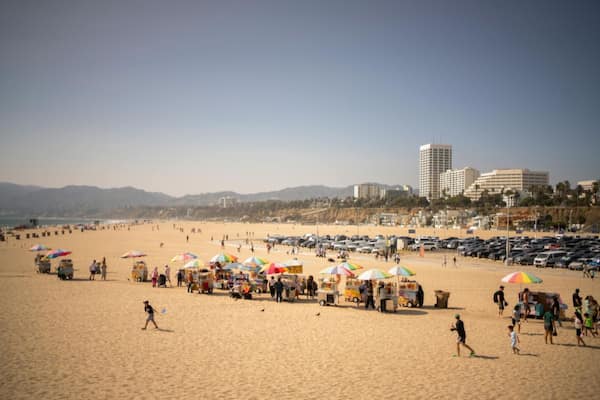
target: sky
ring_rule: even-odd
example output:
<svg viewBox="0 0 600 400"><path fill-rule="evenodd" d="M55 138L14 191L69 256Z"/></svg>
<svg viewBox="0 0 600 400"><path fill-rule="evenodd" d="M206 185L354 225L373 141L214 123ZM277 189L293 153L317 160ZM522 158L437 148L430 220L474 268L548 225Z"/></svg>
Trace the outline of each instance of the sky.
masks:
<svg viewBox="0 0 600 400"><path fill-rule="evenodd" d="M228 190L249 193L313 184L344 186L362 182L418 185L418 149L422 143L445 143L453 145L453 168L471 166L485 172L499 168L525 168L549 171L551 183L567 179L571 182L600 178L600 1L282 1L152 1L5 1L0 2L0 181L55 187L73 184L113 187L130 186L177 195Z"/></svg>

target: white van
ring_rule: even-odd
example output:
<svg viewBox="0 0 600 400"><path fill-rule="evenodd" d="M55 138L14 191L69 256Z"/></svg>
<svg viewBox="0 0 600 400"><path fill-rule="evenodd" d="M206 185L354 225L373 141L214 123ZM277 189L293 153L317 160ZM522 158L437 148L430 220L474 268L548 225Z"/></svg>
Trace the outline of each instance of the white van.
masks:
<svg viewBox="0 0 600 400"><path fill-rule="evenodd" d="M557 251L551 251L543 252L537 255L534 259L534 265L539 268L542 267L553 267L562 257L566 255L566 251L561 251L555 250Z"/></svg>

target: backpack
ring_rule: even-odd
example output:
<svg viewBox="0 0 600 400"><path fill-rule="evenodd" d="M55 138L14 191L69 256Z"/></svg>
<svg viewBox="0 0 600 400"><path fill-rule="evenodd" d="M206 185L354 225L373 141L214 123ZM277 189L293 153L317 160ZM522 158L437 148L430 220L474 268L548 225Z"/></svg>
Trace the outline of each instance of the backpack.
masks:
<svg viewBox="0 0 600 400"><path fill-rule="evenodd" d="M498 303L498 292L495 292L493 296L493 301L494 303Z"/></svg>

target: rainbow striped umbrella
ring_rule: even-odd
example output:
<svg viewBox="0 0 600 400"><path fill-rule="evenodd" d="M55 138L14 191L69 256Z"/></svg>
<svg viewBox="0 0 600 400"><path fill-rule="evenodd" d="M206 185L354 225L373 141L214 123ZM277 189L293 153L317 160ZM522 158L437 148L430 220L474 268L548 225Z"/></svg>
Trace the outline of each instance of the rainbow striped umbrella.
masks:
<svg viewBox="0 0 600 400"><path fill-rule="evenodd" d="M140 251L136 250L132 250L125 253L120 257L123 258L135 258L142 257L146 256L146 254Z"/></svg>
<svg viewBox="0 0 600 400"><path fill-rule="evenodd" d="M398 265L393 267L387 272L390 274L394 276L402 276L406 277L415 275L415 273L411 270L406 267Z"/></svg>
<svg viewBox="0 0 600 400"><path fill-rule="evenodd" d="M268 264L267 260L262 258L253 256L254 257L249 257L248 259L244 260L242 264L247 267L256 267Z"/></svg>
<svg viewBox="0 0 600 400"><path fill-rule="evenodd" d="M340 264L339 265L351 271L360 270L358 269L363 269L364 267L358 264L346 261Z"/></svg>
<svg viewBox="0 0 600 400"><path fill-rule="evenodd" d="M51 248L45 245L41 244L37 244L33 246L28 250L31 251L42 251L51 250Z"/></svg>
<svg viewBox="0 0 600 400"><path fill-rule="evenodd" d="M189 252L185 252L174 256L171 260L171 262L175 262L179 261L186 262L195 259L199 258L198 257L197 255Z"/></svg>
<svg viewBox="0 0 600 400"><path fill-rule="evenodd" d="M526 272L518 271L519 272L514 272L505 276L501 281L507 283L530 284L537 284L543 282L540 278Z"/></svg>
<svg viewBox="0 0 600 400"><path fill-rule="evenodd" d="M216 255L210 260L211 263L215 263L219 262L222 265L230 263L237 262L238 260L239 259L235 256L227 253L220 253Z"/></svg>
<svg viewBox="0 0 600 400"><path fill-rule="evenodd" d="M201 260L197 259L194 259L190 261L183 266L184 269L197 268L202 268L205 266L203 262Z"/></svg>
<svg viewBox="0 0 600 400"><path fill-rule="evenodd" d="M333 275L337 275L350 276L350 277L354 276L354 273L346 268L342 266L338 265L334 266L331 266L324 269L319 272L320 274Z"/></svg>
<svg viewBox="0 0 600 400"><path fill-rule="evenodd" d="M49 259L53 259L58 257L62 257L71 254L72 252L68 250L58 249L55 250L50 252L46 254L46 257Z"/></svg>
<svg viewBox="0 0 600 400"><path fill-rule="evenodd" d="M370 269L360 274L358 277L359 280L378 280L387 279L392 277L393 276L379 269Z"/></svg>

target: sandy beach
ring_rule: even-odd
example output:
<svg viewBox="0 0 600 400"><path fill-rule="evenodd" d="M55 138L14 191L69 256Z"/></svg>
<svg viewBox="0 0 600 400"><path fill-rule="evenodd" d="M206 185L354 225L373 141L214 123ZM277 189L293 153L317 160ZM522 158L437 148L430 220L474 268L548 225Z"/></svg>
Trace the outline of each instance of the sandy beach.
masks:
<svg viewBox="0 0 600 400"><path fill-rule="evenodd" d="M524 323L520 334L522 355L512 355L507 334L510 312L500 318L491 297L505 274L518 270L531 271L543 279L543 283L530 288L558 292L569 306L568 317L572 316L571 293L579 287L582 295L600 298L600 281L582 278L581 272L515 266L507 267L495 261L458 258L458 267L442 267L442 253L428 253L422 258L414 253L403 253L401 264L413 269L425 292L425 307L419 309L400 308L394 315L364 310L342 300L338 307L321 307L314 301L276 304L266 294L249 301L231 299L226 292L217 290L213 295L188 294L184 288L152 288L150 283L129 282L131 261L118 257L132 248L146 252L148 266L162 268L176 254L190 250L206 261L220 251L220 237L228 234L227 251L237 255L237 245L242 242L241 260L252 254L245 242L246 232L252 232L256 254L276 263L290 259L285 246L277 246L268 256L262 239L268 234L293 234L316 233L316 226L222 223L174 222L184 230L174 229L173 222L132 226L121 230L76 231L70 234L0 243L0 341L2 345L0 399L62 399L247 398L311 399L328 398L486 398L594 398L600 390L597 367L600 360L600 338L585 337L588 347L577 347L573 324L567 321L559 330L554 345L544 345L543 324L539 319ZM26 250L36 242L71 250L76 271L74 281L59 281L55 275L36 274L33 263L35 254ZM454 357L456 335L448 329L459 312L465 324L469 344L476 350L477 357ZM392 227L318 226L318 233L403 234L407 231ZM314 274L331 263L302 248L298 258L304 262L304 275ZM108 281L88 281L88 266L93 259L107 258ZM156 320L161 329L140 330L146 320L142 302L147 299L159 311ZM377 260L371 255L351 254L351 259L369 268L389 269L394 263ZM435 289L450 291L449 309L433 308ZM516 302L519 285L506 285L506 297L511 307ZM419 235L458 236L466 232L418 230ZM500 232L476 232L481 237L504 234ZM172 281L179 263L172 263ZM201 229L202 233L189 233L192 228Z"/></svg>

